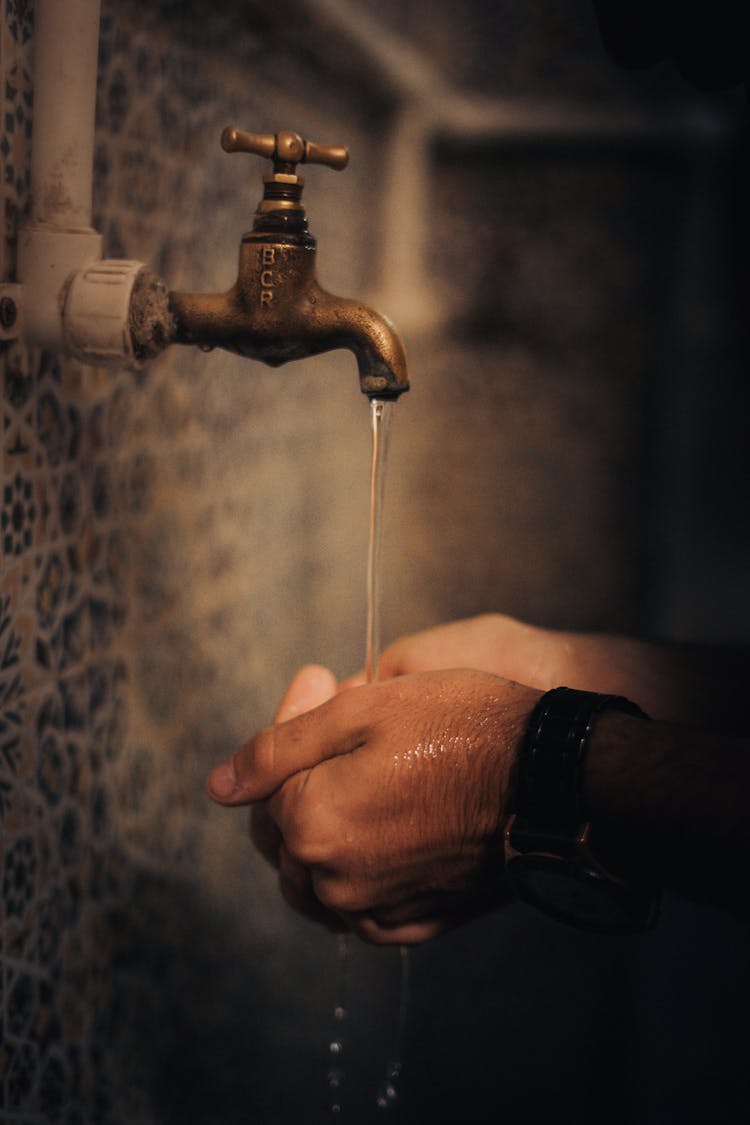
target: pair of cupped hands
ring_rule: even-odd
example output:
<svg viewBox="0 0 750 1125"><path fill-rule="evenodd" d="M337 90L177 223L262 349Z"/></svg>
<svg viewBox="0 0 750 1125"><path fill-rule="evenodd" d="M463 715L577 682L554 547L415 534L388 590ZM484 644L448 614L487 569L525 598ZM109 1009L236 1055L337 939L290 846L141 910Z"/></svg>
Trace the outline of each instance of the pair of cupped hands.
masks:
<svg viewBox="0 0 750 1125"><path fill-rule="evenodd" d="M208 776L208 795L224 806L251 805L250 836L262 855L278 869L281 893L293 908L335 927L350 929L369 942L412 944L431 938L467 918L499 905L510 896L503 877L502 827L507 813L517 751L532 710L542 692L558 684L629 694L647 708L650 703L644 685L644 646L628 639L552 632L495 614L452 623L397 641L381 654L378 682L366 685L362 673L340 683L329 670L315 664L301 668L288 686L272 726L260 731Z"/></svg>

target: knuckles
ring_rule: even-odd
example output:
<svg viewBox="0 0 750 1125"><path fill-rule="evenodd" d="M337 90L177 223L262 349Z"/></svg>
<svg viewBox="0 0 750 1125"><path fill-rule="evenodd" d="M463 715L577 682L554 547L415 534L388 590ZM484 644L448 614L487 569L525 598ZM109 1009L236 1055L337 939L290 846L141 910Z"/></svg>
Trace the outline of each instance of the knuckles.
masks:
<svg viewBox="0 0 750 1125"><path fill-rule="evenodd" d="M285 787L282 810L279 819L279 824L287 850L296 861L308 867L320 866L330 862L333 857L330 841L334 835L332 831L323 829L323 822L329 819L305 794L307 776L293 779Z"/></svg>
<svg viewBox="0 0 750 1125"><path fill-rule="evenodd" d="M330 910L340 915L355 915L364 912L371 905L370 896L364 893L363 889L354 884L332 877L327 877L313 874L313 886L318 900Z"/></svg>

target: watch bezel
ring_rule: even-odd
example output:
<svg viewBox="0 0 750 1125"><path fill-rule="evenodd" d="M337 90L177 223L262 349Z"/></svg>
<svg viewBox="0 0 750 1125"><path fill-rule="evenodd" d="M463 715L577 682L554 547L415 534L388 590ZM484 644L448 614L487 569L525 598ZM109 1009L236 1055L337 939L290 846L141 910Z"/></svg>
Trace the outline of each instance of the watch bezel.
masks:
<svg viewBox="0 0 750 1125"><path fill-rule="evenodd" d="M518 898L557 921L595 933L626 936L639 932L653 922L655 902L650 894L641 894L627 882L610 872L591 852L589 844L590 826L587 822L578 828L570 854L564 855L532 847L520 851L511 841L516 816L511 816L504 831L505 863L506 876ZM596 893L591 901L597 904L597 912L578 910L572 896L557 902L550 894L550 885L541 893L529 877L541 873L559 876L562 882L591 890ZM604 904L611 912L607 918L600 910Z"/></svg>
<svg viewBox="0 0 750 1125"><path fill-rule="evenodd" d="M632 898L626 886L583 864L546 853L526 853L518 855L507 863L506 870L510 883L519 898L557 921L596 933L627 936L643 928L643 921L634 919ZM539 873L560 875L566 884L594 891L591 902L596 904L596 910L581 909L572 896L557 902L551 894L549 882L544 892L538 891L531 876ZM607 917L601 912L606 903Z"/></svg>

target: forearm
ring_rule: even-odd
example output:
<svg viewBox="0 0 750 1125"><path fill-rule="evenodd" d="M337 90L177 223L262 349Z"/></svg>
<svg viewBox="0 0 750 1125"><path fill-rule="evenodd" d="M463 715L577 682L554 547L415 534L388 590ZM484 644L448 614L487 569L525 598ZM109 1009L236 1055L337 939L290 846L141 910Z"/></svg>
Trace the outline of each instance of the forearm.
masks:
<svg viewBox="0 0 750 1125"><path fill-rule="evenodd" d="M561 683L585 690L622 694L636 701L653 718L726 734L744 734L747 728L744 704L744 690L750 658L748 650L726 646L702 646L648 641L624 636L597 634L556 633L552 631L545 634L550 639L549 652L545 665L554 680L548 687Z"/></svg>
<svg viewBox="0 0 750 1125"><path fill-rule="evenodd" d="M612 868L660 886L715 902L745 916L750 912L747 872L750 859L750 820L746 814L750 789L750 742L660 722L650 722L609 711L599 717L589 742L584 778L586 813Z"/></svg>
<svg viewBox="0 0 750 1125"><path fill-rule="evenodd" d="M750 650L735 646L675 645L660 646L665 673L674 700L673 715L667 716L676 722L698 727L703 730L743 738L747 732L747 713L745 698L748 670L750 666Z"/></svg>
<svg viewBox="0 0 750 1125"><path fill-rule="evenodd" d="M743 699L750 652L738 648L693 646L646 641L626 636L559 631L530 625L501 614L485 614L466 620L449 623L396 641L385 650L380 661L381 678L426 671L464 667L485 671L545 691L560 685L595 692L620 694L637 702L651 717L730 734L745 734L746 726ZM360 675L352 682L364 682Z"/></svg>

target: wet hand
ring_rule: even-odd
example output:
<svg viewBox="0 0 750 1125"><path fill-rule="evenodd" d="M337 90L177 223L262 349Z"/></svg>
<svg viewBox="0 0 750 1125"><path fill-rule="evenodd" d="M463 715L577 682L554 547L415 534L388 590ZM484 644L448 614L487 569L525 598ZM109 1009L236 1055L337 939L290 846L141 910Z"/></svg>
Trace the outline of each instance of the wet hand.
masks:
<svg viewBox="0 0 750 1125"><path fill-rule="evenodd" d="M453 622L398 639L384 650L377 669L381 679L431 670L465 667L488 672L544 691L562 685L585 690L626 695L655 718L696 720L696 701L705 691L705 677L696 684L696 677L684 668L673 649L625 636L569 632L537 627L501 614L488 614ZM340 684L340 690L365 681L361 672Z"/></svg>
<svg viewBox="0 0 750 1125"><path fill-rule="evenodd" d="M258 802L251 807L249 819L249 835L258 851L278 872L280 893L287 903L299 913L337 932L345 928L340 918L322 905L315 894L309 869L292 857L284 845L283 838L264 802ZM309 665L300 669L291 680L273 718L276 724L285 722L318 706L336 693L338 685L332 672L322 666Z"/></svg>
<svg viewBox="0 0 750 1125"><path fill-rule="evenodd" d="M210 775L207 786L210 797L227 806L252 804L261 809L262 830L254 833L263 853L277 858L297 893L309 904L308 894L367 940L382 943L414 943L433 936L466 917L499 904L506 896L502 872L501 828L515 753L539 692L485 673L463 670L411 675L343 691L308 711L260 732ZM319 674L316 690L334 690L334 681Z"/></svg>
<svg viewBox="0 0 750 1125"><path fill-rule="evenodd" d="M502 614L483 614L472 618L446 623L418 633L399 638L383 651L378 662L378 678L382 679L419 672L443 669L468 668L488 672L545 690L556 685L554 679L568 636L529 625ZM364 674L360 671L339 686L343 688L364 682Z"/></svg>

